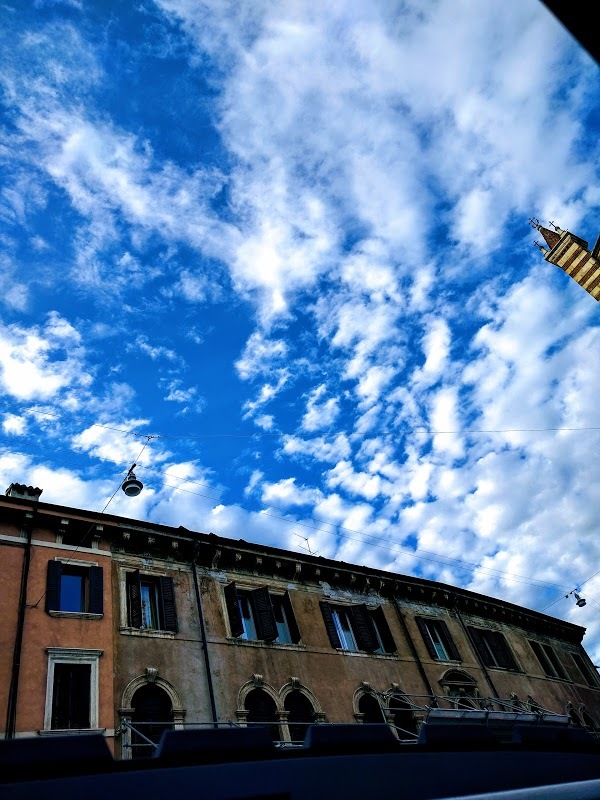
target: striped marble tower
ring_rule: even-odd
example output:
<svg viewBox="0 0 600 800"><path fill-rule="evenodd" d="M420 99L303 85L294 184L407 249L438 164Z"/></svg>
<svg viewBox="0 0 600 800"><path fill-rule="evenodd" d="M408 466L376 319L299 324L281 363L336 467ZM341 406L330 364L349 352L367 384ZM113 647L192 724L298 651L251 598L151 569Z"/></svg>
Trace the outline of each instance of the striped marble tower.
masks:
<svg viewBox="0 0 600 800"><path fill-rule="evenodd" d="M559 267L600 303L600 236L592 252L588 248L588 243L568 231L563 230L551 222L552 230L541 225L537 219L530 220L533 227L541 233L547 247L538 242L536 244L544 255L545 260Z"/></svg>

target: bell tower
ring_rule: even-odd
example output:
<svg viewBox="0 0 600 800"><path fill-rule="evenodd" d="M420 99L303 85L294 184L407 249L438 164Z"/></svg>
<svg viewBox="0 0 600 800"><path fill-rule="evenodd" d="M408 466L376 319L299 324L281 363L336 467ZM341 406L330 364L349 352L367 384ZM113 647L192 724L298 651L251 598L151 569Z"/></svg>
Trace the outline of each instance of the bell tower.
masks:
<svg viewBox="0 0 600 800"><path fill-rule="evenodd" d="M537 241L535 243L543 254L545 260L559 267L600 303L600 236L592 252L588 248L588 243L570 232L563 230L552 222L548 223L552 229L542 226L537 219L531 219L530 224L542 235L546 246Z"/></svg>

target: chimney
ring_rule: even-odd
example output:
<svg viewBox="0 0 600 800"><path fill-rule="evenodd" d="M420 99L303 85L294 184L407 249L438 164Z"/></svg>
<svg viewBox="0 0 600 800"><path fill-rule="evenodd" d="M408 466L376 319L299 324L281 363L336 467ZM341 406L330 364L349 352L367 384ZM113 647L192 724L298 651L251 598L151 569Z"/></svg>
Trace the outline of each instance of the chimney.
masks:
<svg viewBox="0 0 600 800"><path fill-rule="evenodd" d="M17 483L12 483L8 488L5 493L6 496L24 500L34 501L38 501L43 490L39 488Z"/></svg>

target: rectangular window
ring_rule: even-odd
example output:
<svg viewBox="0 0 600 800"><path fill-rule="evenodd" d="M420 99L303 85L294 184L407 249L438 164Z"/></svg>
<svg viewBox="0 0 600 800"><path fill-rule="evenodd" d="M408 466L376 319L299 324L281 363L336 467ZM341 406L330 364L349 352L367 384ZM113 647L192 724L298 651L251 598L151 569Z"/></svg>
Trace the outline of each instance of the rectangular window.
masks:
<svg viewBox="0 0 600 800"><path fill-rule="evenodd" d="M299 642L300 638L289 593L282 595L273 594L265 587L252 590L238 589L234 582L225 587L225 598L232 636L242 639L258 641L276 642L280 644L290 644Z"/></svg>
<svg viewBox="0 0 600 800"><path fill-rule="evenodd" d="M397 650L382 608L370 609L365 605L344 606L321 601L320 605L329 639L334 648L349 651L365 651L373 653L393 653Z"/></svg>
<svg viewBox="0 0 600 800"><path fill-rule="evenodd" d="M468 629L472 641L478 655L485 666L506 669L515 671L519 670L517 664L504 636L501 632L492 630L475 628L469 626Z"/></svg>
<svg viewBox="0 0 600 800"><path fill-rule="evenodd" d="M90 727L90 690L91 664L79 664L57 663L54 668L52 711L51 729L85 729Z"/></svg>
<svg viewBox="0 0 600 800"><path fill-rule="evenodd" d="M95 650L75 648L49 647L46 651L48 655L48 666L44 730L73 731L98 728L98 691L99 659L102 654L102 650Z"/></svg>
<svg viewBox="0 0 600 800"><path fill-rule="evenodd" d="M351 651L358 651L359 647L353 631L349 610L341 607L333 607L331 611L332 616L338 637L341 645L341 649Z"/></svg>
<svg viewBox="0 0 600 800"><path fill-rule="evenodd" d="M597 688L599 687L599 678L596 669L589 663L587 658L584 658L580 653L571 653L572 659L582 675L585 681L590 687Z"/></svg>
<svg viewBox="0 0 600 800"><path fill-rule="evenodd" d="M48 563L46 594L46 612L55 615L73 613L103 615L103 569L95 565L86 565L79 563L72 563L55 560Z"/></svg>
<svg viewBox="0 0 600 800"><path fill-rule="evenodd" d="M127 614L129 627L145 630L159 630L175 632L178 630L173 578L143 574L137 570L126 574Z"/></svg>
<svg viewBox="0 0 600 800"><path fill-rule="evenodd" d="M531 640L530 644L546 675L553 678L567 679L568 676L554 649L551 646Z"/></svg>
<svg viewBox="0 0 600 800"><path fill-rule="evenodd" d="M432 659L444 661L460 661L461 657L455 645L448 628L446 622L442 620L416 617L416 621L429 655Z"/></svg>

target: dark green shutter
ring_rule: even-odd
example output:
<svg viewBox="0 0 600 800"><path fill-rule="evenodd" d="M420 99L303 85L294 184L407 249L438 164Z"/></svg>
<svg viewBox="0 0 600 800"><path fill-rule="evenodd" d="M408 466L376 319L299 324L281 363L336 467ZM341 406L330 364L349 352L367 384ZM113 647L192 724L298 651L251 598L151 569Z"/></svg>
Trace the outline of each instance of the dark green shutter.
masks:
<svg viewBox="0 0 600 800"><path fill-rule="evenodd" d="M332 648L341 649L341 643L334 623L330 604L321 600L320 605L325 625Z"/></svg>
<svg viewBox="0 0 600 800"><path fill-rule="evenodd" d="M278 631L268 589L264 586L251 592L251 597L255 619L258 639L270 642L275 641L278 636Z"/></svg>
<svg viewBox="0 0 600 800"><path fill-rule="evenodd" d="M294 644L300 642L300 633L295 617L289 592L286 591L285 595L282 598L282 603L284 608L291 640Z"/></svg>
<svg viewBox="0 0 600 800"><path fill-rule="evenodd" d="M587 654L579 653L571 653L571 657L579 670L585 681L590 687L598 688L598 674L597 672L588 661ZM576 682L579 682L577 678L575 678Z"/></svg>
<svg viewBox="0 0 600 800"><path fill-rule="evenodd" d="M232 637L240 637L244 632L244 628L241 614L239 606L237 591L235 583L231 583L225 586L224 592L225 600L228 613L231 633Z"/></svg>
<svg viewBox="0 0 600 800"><path fill-rule="evenodd" d="M394 653L397 649L387 622L383 608L380 605L372 614L372 618L377 628L384 648L384 652L389 653Z"/></svg>
<svg viewBox="0 0 600 800"><path fill-rule="evenodd" d="M160 576L160 585L162 604L163 618L162 622L164 630L171 631L177 633L178 629L176 609L174 583L171 577Z"/></svg>
<svg viewBox="0 0 600 800"><path fill-rule="evenodd" d="M128 609L128 623L130 627L138 628L142 627L141 585L139 570L126 573L126 582Z"/></svg>
<svg viewBox="0 0 600 800"><path fill-rule="evenodd" d="M439 660L428 630L427 625L428 621L419 617L414 617L430 657L435 660Z"/></svg>
<svg viewBox="0 0 600 800"><path fill-rule="evenodd" d="M356 605L349 608L353 625L353 630L357 644L358 649L371 652L377 649L379 645L373 626L373 622L366 605Z"/></svg>
<svg viewBox="0 0 600 800"><path fill-rule="evenodd" d="M511 670L517 670L517 665L503 634L497 631L485 631L483 635L487 635L491 644L495 656L499 666Z"/></svg>
<svg viewBox="0 0 600 800"><path fill-rule="evenodd" d="M48 561L46 597L46 612L53 610L60 611L60 595L62 568L62 562L58 561Z"/></svg>
<svg viewBox="0 0 600 800"><path fill-rule="evenodd" d="M95 614L103 614L103 571L102 567L94 566L89 567L89 612Z"/></svg>
<svg viewBox="0 0 600 800"><path fill-rule="evenodd" d="M530 640L529 642L545 674L549 676L554 677L554 673L549 662L547 657L540 643Z"/></svg>
<svg viewBox="0 0 600 800"><path fill-rule="evenodd" d="M566 679L568 678L566 671L560 659L555 651L552 647L548 645L544 645L543 648L556 673L559 678Z"/></svg>
<svg viewBox="0 0 600 800"><path fill-rule="evenodd" d="M483 643L481 636L481 632L476 628L468 626L467 630L468 630L472 642L477 654L485 666L495 666L491 657Z"/></svg>
<svg viewBox="0 0 600 800"><path fill-rule="evenodd" d="M446 622L442 620L437 620L436 623L439 627L438 629L440 636L450 660L454 660L461 661L461 657L450 633Z"/></svg>

